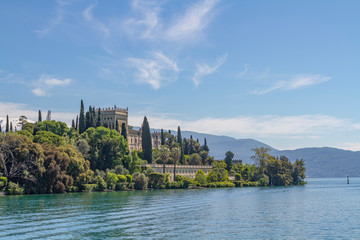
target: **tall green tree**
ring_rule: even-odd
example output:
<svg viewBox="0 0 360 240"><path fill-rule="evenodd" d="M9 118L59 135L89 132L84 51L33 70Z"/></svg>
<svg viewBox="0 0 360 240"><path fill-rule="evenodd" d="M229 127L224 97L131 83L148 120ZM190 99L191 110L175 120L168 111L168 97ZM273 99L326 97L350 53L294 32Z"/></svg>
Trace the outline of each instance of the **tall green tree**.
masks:
<svg viewBox="0 0 360 240"><path fill-rule="evenodd" d="M79 125L79 121L78 114L76 118L75 129L78 130Z"/></svg>
<svg viewBox="0 0 360 240"><path fill-rule="evenodd" d="M183 140L181 134L180 126L178 126L177 135L177 142L178 142L180 146L181 154L179 162L182 164L184 164L184 147Z"/></svg>
<svg viewBox="0 0 360 240"><path fill-rule="evenodd" d="M83 100L81 100L80 116L79 119L79 133L82 134L86 129L86 123L85 119L84 106Z"/></svg>
<svg viewBox="0 0 360 240"><path fill-rule="evenodd" d="M75 123L74 119L72 119L72 123L71 127L74 128L75 128Z"/></svg>
<svg viewBox="0 0 360 240"><path fill-rule="evenodd" d="M122 123L121 130L121 135L123 136L126 141L127 141L127 132L125 123Z"/></svg>
<svg viewBox="0 0 360 240"><path fill-rule="evenodd" d="M164 145L165 143L165 138L163 129L161 129L161 145Z"/></svg>
<svg viewBox="0 0 360 240"><path fill-rule="evenodd" d="M10 132L14 131L13 130L12 122L10 122Z"/></svg>
<svg viewBox="0 0 360 240"><path fill-rule="evenodd" d="M6 119L6 127L5 132L9 132L10 128L9 127L9 118L7 114Z"/></svg>
<svg viewBox="0 0 360 240"><path fill-rule="evenodd" d="M38 122L41 122L42 121L42 117L41 110L39 110L38 113Z"/></svg>
<svg viewBox="0 0 360 240"><path fill-rule="evenodd" d="M96 124L96 127L100 127L101 125L101 114L100 109L99 107L98 112Z"/></svg>
<svg viewBox="0 0 360 240"><path fill-rule="evenodd" d="M207 140L208 139L204 138L204 145L202 147L203 150L209 152L209 148L207 144Z"/></svg>
<svg viewBox="0 0 360 240"><path fill-rule="evenodd" d="M116 123L115 130L119 132L120 132L119 125L118 119L117 121L116 119Z"/></svg>
<svg viewBox="0 0 360 240"><path fill-rule="evenodd" d="M232 162L234 155L231 151L227 151L225 154L225 158L224 160L227 166L226 165L226 170L229 171L231 170L233 164L232 163Z"/></svg>
<svg viewBox="0 0 360 240"><path fill-rule="evenodd" d="M152 142L150 130L150 127L146 115L144 118L142 129L142 148L144 156L144 160L147 160L149 164L150 163L152 162Z"/></svg>
<svg viewBox="0 0 360 240"><path fill-rule="evenodd" d="M85 115L85 128L87 129L91 127L91 118L90 120L91 116L90 118L90 113L88 110Z"/></svg>
<svg viewBox="0 0 360 240"><path fill-rule="evenodd" d="M167 145L162 145L159 152L160 160L162 161L163 165L163 173L165 173L165 164L169 157L170 153L170 151Z"/></svg>
<svg viewBox="0 0 360 240"><path fill-rule="evenodd" d="M92 114L92 119L91 123L92 127L96 127L96 118L95 107L93 107L92 110L91 114L92 112L91 116Z"/></svg>

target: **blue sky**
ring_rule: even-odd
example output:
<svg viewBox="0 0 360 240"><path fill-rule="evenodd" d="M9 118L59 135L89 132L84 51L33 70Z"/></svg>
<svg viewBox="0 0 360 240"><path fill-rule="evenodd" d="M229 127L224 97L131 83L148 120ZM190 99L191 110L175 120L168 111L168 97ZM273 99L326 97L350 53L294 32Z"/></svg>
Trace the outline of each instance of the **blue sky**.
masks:
<svg viewBox="0 0 360 240"><path fill-rule="evenodd" d="M241 138L254 138L279 149L328 146L360 151L360 98L358 92L360 88L360 30L359 1L229 1L211 0L189 1L58 1L0 1L0 113L4 118L7 113L14 118L24 114L35 120L38 108L45 113L50 108L55 119L70 122L78 113L81 98L88 105L103 107L114 106L129 107L131 125L139 126L144 115L148 116L151 128L176 129L179 124L182 129Z"/></svg>

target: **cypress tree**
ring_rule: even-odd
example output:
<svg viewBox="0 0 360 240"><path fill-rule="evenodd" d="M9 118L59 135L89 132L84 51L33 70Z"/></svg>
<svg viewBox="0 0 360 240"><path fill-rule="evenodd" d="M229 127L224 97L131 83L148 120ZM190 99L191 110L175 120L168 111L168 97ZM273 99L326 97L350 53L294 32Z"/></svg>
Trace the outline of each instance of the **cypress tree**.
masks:
<svg viewBox="0 0 360 240"><path fill-rule="evenodd" d="M199 143L199 139L197 138L196 142L197 140L197 143Z"/></svg>
<svg viewBox="0 0 360 240"><path fill-rule="evenodd" d="M169 131L167 132L171 134L171 130L167 130Z"/></svg>
<svg viewBox="0 0 360 240"><path fill-rule="evenodd" d="M41 110L39 110L38 115L38 122L42 122L42 117Z"/></svg>
<svg viewBox="0 0 360 240"><path fill-rule="evenodd" d="M7 114L6 121L6 127L5 132L9 132L9 118Z"/></svg>
<svg viewBox="0 0 360 240"><path fill-rule="evenodd" d="M12 122L10 122L10 132L14 131L13 130Z"/></svg>
<svg viewBox="0 0 360 240"><path fill-rule="evenodd" d="M116 131L120 132L119 125L119 123L117 119L116 122L116 129L115 127Z"/></svg>
<svg viewBox="0 0 360 240"><path fill-rule="evenodd" d="M84 111L84 104L82 99L81 101L81 107L80 111L79 124L79 132L80 134L84 132L86 129L86 125Z"/></svg>
<svg viewBox="0 0 360 240"><path fill-rule="evenodd" d="M193 139L192 135L191 134L190 139Z"/></svg>
<svg viewBox="0 0 360 240"><path fill-rule="evenodd" d="M149 124L147 119L145 115L142 128L142 148L144 156L144 159L148 161L148 163L152 163L152 141L151 137Z"/></svg>
<svg viewBox="0 0 360 240"><path fill-rule="evenodd" d="M77 114L76 120L75 127L76 130L78 130L79 119Z"/></svg>
<svg viewBox="0 0 360 240"><path fill-rule="evenodd" d="M100 127L101 125L101 116L100 109L99 107L98 112L96 124L96 127Z"/></svg>
<svg viewBox="0 0 360 240"><path fill-rule="evenodd" d="M0 125L0 134L2 132L1 123Z"/></svg>
<svg viewBox="0 0 360 240"><path fill-rule="evenodd" d="M73 118L72 121L72 126L70 127L75 128L75 122Z"/></svg>
<svg viewBox="0 0 360 240"><path fill-rule="evenodd" d="M205 151L209 151L209 147L207 145L207 141L205 137L204 139L204 146L203 144L202 149Z"/></svg>
<svg viewBox="0 0 360 240"><path fill-rule="evenodd" d="M121 135L123 136L126 141L127 141L127 132L125 123L122 123L121 130Z"/></svg>
<svg viewBox="0 0 360 240"><path fill-rule="evenodd" d="M91 125L90 113L88 110L85 115L85 130L89 128Z"/></svg>
<svg viewBox="0 0 360 240"><path fill-rule="evenodd" d="M165 143L165 138L163 129L161 129L161 145L164 145Z"/></svg>
<svg viewBox="0 0 360 240"><path fill-rule="evenodd" d="M96 120L95 107L93 107L92 110L92 127L94 127L95 129L96 125Z"/></svg>
<svg viewBox="0 0 360 240"><path fill-rule="evenodd" d="M180 161L181 164L184 164L184 149L183 142L181 134L180 126L178 126L177 135L177 142L179 143L181 152Z"/></svg>

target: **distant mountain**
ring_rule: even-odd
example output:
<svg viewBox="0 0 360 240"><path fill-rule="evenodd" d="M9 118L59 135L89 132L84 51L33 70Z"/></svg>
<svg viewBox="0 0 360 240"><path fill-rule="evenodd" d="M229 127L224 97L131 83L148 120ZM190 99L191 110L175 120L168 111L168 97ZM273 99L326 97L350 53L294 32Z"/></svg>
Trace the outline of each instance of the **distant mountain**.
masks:
<svg viewBox="0 0 360 240"><path fill-rule="evenodd" d="M309 177L344 177L348 176L353 177L360 177L360 152L349 151L340 149L326 147L324 148L305 148L293 150L288 150L282 151L275 149L264 143L251 139L237 139L226 136L219 136L188 131L182 131L182 137L190 138L190 134L196 141L197 137L202 145L205 137L210 150L210 155L214 156L215 159L224 159L226 151L232 151L234 154L236 159L242 159L244 163L251 163L250 157L254 155L251 149L258 147L265 147L271 149L271 154L275 156L279 156L283 155L288 157L293 162L297 159L304 159L306 166L306 175ZM172 131L172 134L176 135L176 131ZM157 132L161 130L153 130Z"/></svg>

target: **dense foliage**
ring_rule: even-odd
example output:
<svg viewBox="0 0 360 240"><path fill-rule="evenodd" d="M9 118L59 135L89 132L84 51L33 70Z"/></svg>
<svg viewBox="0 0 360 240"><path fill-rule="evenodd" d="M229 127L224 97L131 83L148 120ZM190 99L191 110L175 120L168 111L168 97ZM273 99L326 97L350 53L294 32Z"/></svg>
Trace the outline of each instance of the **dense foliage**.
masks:
<svg viewBox="0 0 360 240"><path fill-rule="evenodd" d="M159 149L151 147L151 138L149 124L145 116L142 132L143 136L143 151L130 151L126 139L126 129L124 124L121 132L115 129L111 130L98 124L101 118L95 119L95 108L89 107L88 116L83 118L83 102L81 102L80 122L72 125L70 129L65 123L48 119L41 122L41 112L37 123L28 123L25 116L21 116L22 131L12 132L0 132L0 190L8 194L39 193L59 193L81 191L106 191L135 189L135 190L171 188L210 187L281 186L304 184L305 173L304 160L296 160L293 164L284 156L277 158L270 155L268 149L264 148L254 149L253 164L232 163L234 155L231 151L226 152L224 161L216 161L210 156L206 138L202 147L199 142L192 139L182 139L179 126L176 137L169 131L161 131L161 145ZM170 182L169 174L165 173L165 164L173 164L175 173L177 165L212 165L213 167L207 175L201 170L197 172L194 179L177 175L173 176L176 181ZM163 163L164 169L162 173L155 172L149 167L144 167L147 162Z"/></svg>

